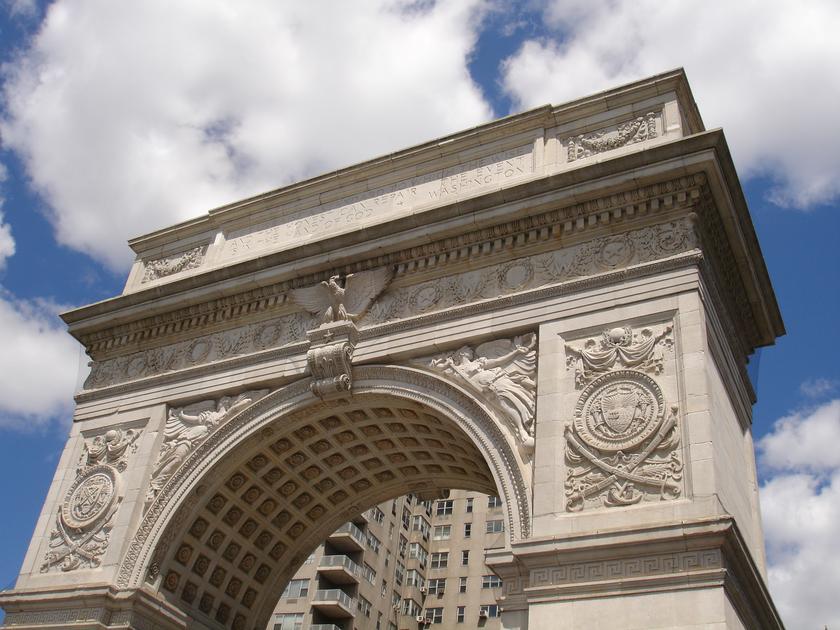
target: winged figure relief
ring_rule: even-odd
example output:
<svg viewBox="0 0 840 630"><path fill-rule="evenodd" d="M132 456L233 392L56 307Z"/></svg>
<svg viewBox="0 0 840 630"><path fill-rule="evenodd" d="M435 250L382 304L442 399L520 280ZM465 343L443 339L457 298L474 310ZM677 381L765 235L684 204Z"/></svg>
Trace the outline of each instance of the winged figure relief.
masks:
<svg viewBox="0 0 840 630"><path fill-rule="evenodd" d="M391 268L384 267L343 276L335 275L328 280L312 286L294 289L289 293L294 302L319 318L324 323L349 320L356 321L365 313L373 301L386 287L392 276Z"/></svg>

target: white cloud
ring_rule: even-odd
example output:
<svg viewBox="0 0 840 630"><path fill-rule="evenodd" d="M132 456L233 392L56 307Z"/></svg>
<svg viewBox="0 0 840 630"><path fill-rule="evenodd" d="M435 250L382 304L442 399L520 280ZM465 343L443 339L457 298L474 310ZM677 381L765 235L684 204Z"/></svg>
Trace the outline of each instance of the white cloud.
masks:
<svg viewBox="0 0 840 630"><path fill-rule="evenodd" d="M840 590L840 564L833 560L840 557L840 538L837 534L837 525L840 521L840 456L837 452L837 445L840 441L840 398L806 412L793 414L777 421L771 433L759 440L760 464L773 474L761 488L761 504L769 561L769 581L774 600L788 626L791 630L840 626L840 609L837 605L837 594Z"/></svg>
<svg viewBox="0 0 840 630"><path fill-rule="evenodd" d="M38 8L36 0L5 0L4 2L10 15L14 17L18 17L30 18L37 14Z"/></svg>
<svg viewBox="0 0 840 630"><path fill-rule="evenodd" d="M57 316L60 306L44 300L19 300L0 288L0 357L0 399L0 428L31 429L41 427L55 421L67 421L72 410L73 396L81 376L79 368L81 353L80 346L67 332Z"/></svg>
<svg viewBox="0 0 840 630"><path fill-rule="evenodd" d="M836 114L836 104L840 98L840 75L836 68L840 53L840 4L833 0L814 0L804 3L787 0L685 0L681 2L659 2L655 0L555 0L546 4L545 21L555 39L529 40L505 63L503 82L518 107L558 103L683 65L708 129L722 125L742 176L765 175L776 180L772 198L778 204L804 208L840 197L840 154L835 149L840 143L840 119Z"/></svg>
<svg viewBox="0 0 840 630"><path fill-rule="evenodd" d="M4 269L7 259L15 253L15 242L11 232L11 228L4 220L4 215L2 210L4 199L0 192L0 272ZM0 186L7 179L7 172L4 166L0 163Z"/></svg>
<svg viewBox="0 0 840 630"><path fill-rule="evenodd" d="M492 114L466 68L485 9L482 0L442 0L437 3L385 0L352 3L319 1L284 3L262 0L246 3L200 0L174 3L157 0L125 4L103 0L59 1L50 6L40 31L23 57L5 68L8 116L0 126L6 146L22 156L33 183L51 207L58 240L121 269L131 258L125 239L194 216L215 206L478 123Z"/></svg>
<svg viewBox="0 0 840 630"><path fill-rule="evenodd" d="M820 378L808 380L800 384L800 392L809 398L819 398L835 391L840 383L836 379Z"/></svg>

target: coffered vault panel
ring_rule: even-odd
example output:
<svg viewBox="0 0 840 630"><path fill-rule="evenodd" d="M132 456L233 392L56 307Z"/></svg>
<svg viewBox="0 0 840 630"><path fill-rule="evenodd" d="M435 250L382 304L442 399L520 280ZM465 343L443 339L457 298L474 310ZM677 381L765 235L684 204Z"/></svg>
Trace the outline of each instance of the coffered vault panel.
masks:
<svg viewBox="0 0 840 630"><path fill-rule="evenodd" d="M348 404L318 404L282 418L262 429L257 439L243 445L211 470L196 506L186 506L174 517L154 555L148 578L167 598L175 598L196 617L238 628L255 625L253 619L263 619L275 604L287 581L312 548L351 515L409 490L465 488L496 495L496 484L484 458L458 425L423 404L379 395L356 395ZM266 611L254 618L254 610Z"/></svg>

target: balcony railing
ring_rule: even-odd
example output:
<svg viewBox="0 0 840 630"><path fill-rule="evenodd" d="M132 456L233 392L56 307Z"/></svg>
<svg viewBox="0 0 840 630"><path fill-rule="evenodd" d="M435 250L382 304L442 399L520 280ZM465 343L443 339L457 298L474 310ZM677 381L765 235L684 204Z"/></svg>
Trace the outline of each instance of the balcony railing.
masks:
<svg viewBox="0 0 840 630"><path fill-rule="evenodd" d="M362 530L349 521L333 532L328 539L331 544L342 551L358 551L364 549L366 542L366 537Z"/></svg>
<svg viewBox="0 0 840 630"><path fill-rule="evenodd" d="M314 624L309 626L310 630L342 630L340 627L334 624Z"/></svg>
<svg viewBox="0 0 840 630"><path fill-rule="evenodd" d="M312 605L318 608L323 612L334 617L353 617L355 614L355 600L339 589L327 589L325 590L317 590L313 596Z"/></svg>

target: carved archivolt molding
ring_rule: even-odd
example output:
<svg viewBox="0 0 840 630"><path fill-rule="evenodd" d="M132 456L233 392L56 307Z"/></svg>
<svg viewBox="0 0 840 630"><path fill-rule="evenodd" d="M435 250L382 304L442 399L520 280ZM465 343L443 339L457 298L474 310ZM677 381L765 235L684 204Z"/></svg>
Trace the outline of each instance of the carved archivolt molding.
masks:
<svg viewBox="0 0 840 630"><path fill-rule="evenodd" d="M525 459L530 460L534 446L534 425L536 406L536 376L537 362L535 333L530 333L510 339L501 339L483 343L475 347L464 346L453 352L440 354L430 357L414 360L413 363L435 371L465 387L493 407L519 447Z"/></svg>
<svg viewBox="0 0 840 630"><path fill-rule="evenodd" d="M568 138L565 142L567 149L567 161L571 162L580 159L622 147L641 142L657 137L657 112L649 112L644 115L592 133L582 134Z"/></svg>
<svg viewBox="0 0 840 630"><path fill-rule="evenodd" d="M183 407L169 409L164 431L164 440L156 463L152 475L146 498L147 507L192 451L208 438L210 434L237 412L268 394L269 389L247 391L237 396L224 396L217 400L206 400Z"/></svg>
<svg viewBox="0 0 840 630"><path fill-rule="evenodd" d="M304 379L273 392L231 417L189 454L182 464L163 486L145 514L129 546L117 576L117 585L121 588L140 585L149 567L152 550L156 548L171 521L179 513L179 508L193 500L204 476L220 461L246 440L260 436L262 431L278 419L298 411L305 412L314 406L329 404L317 400L310 391L310 379ZM354 394L384 395L402 398L426 405L449 418L464 430L483 455L508 510L510 537L523 538L530 534L530 509L527 488L519 461L496 421L472 398L434 375L407 368L367 366L354 368ZM279 437L275 431L272 439Z"/></svg>
<svg viewBox="0 0 840 630"><path fill-rule="evenodd" d="M157 259L144 262L144 274L141 282L144 283L155 280L191 269L199 267L203 262L207 246L202 245L176 255Z"/></svg>
<svg viewBox="0 0 840 630"><path fill-rule="evenodd" d="M676 404L668 404L660 386L651 375L663 375L665 365L663 352L672 348L672 325L646 327L635 333L630 326L610 328L599 338L590 338L579 344L566 346L568 369L575 368L575 386L582 389L571 421L567 423L565 457L567 469L565 486L566 509L573 512L598 506L611 507L635 504L645 500L666 500L678 498L682 493L682 469L678 408Z"/></svg>
<svg viewBox="0 0 840 630"><path fill-rule="evenodd" d="M101 563L101 559L108 547L113 518L122 500L121 475L127 467L127 459L136 449L135 441L139 438L141 430L115 428L102 435L86 441L76 477L60 507L55 526L50 535L49 549L39 570L43 573L56 569L67 572L80 568L97 568Z"/></svg>

